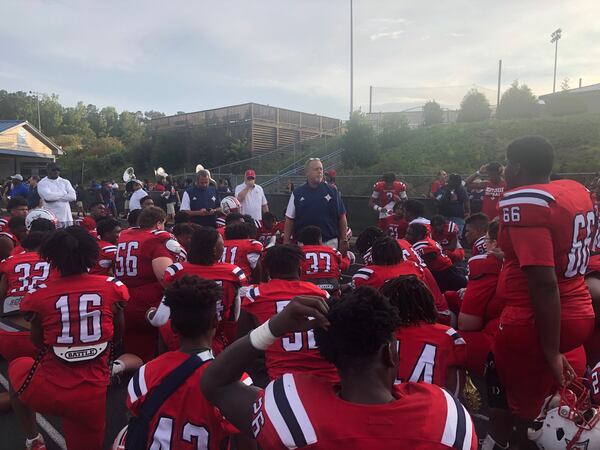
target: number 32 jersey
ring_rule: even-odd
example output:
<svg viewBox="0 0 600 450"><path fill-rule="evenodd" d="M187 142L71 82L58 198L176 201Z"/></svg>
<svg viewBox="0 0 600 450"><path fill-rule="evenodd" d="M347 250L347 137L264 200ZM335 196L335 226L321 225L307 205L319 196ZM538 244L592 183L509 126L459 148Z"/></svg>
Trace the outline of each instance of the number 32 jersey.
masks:
<svg viewBox="0 0 600 450"><path fill-rule="evenodd" d="M522 268L530 266L554 267L556 273L561 302L561 320L594 317L590 294L584 280L589 259L596 219L589 191L583 185L571 180L560 180L545 184L524 186L505 192L499 204L500 229L499 234L499 245L504 252L504 263L498 285L497 297L506 302L500 322L508 324L533 324L533 315L526 276Z"/></svg>

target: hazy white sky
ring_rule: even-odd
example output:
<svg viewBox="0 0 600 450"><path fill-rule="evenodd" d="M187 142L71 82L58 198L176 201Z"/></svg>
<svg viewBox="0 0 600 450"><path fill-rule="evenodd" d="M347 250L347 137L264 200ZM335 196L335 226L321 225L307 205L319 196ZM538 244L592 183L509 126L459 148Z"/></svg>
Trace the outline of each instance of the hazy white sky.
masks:
<svg viewBox="0 0 600 450"><path fill-rule="evenodd" d="M59 94L62 103L73 104L77 101L132 110L193 111L251 101L344 118L349 111L349 0L138 0L3 0L0 9L3 18L0 30L0 89L40 91ZM355 26L355 108L368 109L369 85L410 88L477 84L495 90L498 59L504 59L503 88L516 78L530 85L538 95L551 91L555 47L549 42L551 32L561 26L564 34L559 44L558 86L566 76L574 88L582 76L584 85L600 82L600 0L426 0L407 2L396 0L354 0ZM427 90L426 97L443 98L443 91ZM376 96L375 103L388 101Z"/></svg>

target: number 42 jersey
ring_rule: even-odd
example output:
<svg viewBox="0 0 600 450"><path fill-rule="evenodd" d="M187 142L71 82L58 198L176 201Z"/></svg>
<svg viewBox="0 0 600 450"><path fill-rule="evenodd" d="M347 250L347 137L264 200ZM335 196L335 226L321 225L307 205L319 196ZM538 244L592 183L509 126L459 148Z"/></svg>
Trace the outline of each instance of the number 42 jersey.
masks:
<svg viewBox="0 0 600 450"><path fill-rule="evenodd" d="M504 252L504 263L498 284L497 297L506 302L500 321L507 324L533 324L533 315L526 276L522 268L530 266L554 267L556 273L560 295L562 320L594 317L589 290L584 282L584 278L589 260L593 235L596 225L596 218L589 191L583 185L571 180L560 180L549 183L524 186L505 192L499 204L500 229L499 234L499 245Z"/></svg>

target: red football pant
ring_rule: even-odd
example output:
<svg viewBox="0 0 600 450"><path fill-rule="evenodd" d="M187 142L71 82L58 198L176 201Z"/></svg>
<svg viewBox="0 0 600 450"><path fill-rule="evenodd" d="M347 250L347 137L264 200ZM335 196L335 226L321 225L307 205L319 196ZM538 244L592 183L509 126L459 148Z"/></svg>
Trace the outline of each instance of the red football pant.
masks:
<svg viewBox="0 0 600 450"><path fill-rule="evenodd" d="M17 358L26 356L34 358L40 350L35 346L31 340L31 333L28 331L10 331L0 330L0 355L9 362Z"/></svg>
<svg viewBox="0 0 600 450"><path fill-rule="evenodd" d="M19 397L22 402L34 411L39 413L61 417L63 421L63 429L68 449L102 450L105 430L106 396L107 386L90 383L81 383L74 390L55 385L45 378L43 366L39 366L27 387ZM26 378L34 362L33 358L25 357L15 359L10 363L8 373L11 384L15 391L19 390Z"/></svg>
<svg viewBox="0 0 600 450"><path fill-rule="evenodd" d="M496 366L501 383L505 389L509 406L514 415L526 420L535 419L539 414L545 398L557 391L558 385L543 355L537 330L534 324L528 325L511 325L501 324L496 336L493 350ZM561 321L561 333L560 352L564 354L578 376L583 376L586 368L586 357L583 345L591 336L594 326L594 318L566 320Z"/></svg>

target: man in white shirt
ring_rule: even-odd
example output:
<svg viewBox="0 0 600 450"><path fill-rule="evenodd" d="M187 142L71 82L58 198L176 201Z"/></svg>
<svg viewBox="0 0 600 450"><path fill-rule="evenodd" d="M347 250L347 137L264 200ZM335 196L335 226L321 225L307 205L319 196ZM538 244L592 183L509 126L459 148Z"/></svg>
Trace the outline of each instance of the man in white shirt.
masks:
<svg viewBox="0 0 600 450"><path fill-rule="evenodd" d="M241 203L241 213L249 215L255 220L262 220L262 213L269 211L266 197L262 188L260 185L255 184L256 175L254 170L248 169L245 173L245 182L235 187L235 195Z"/></svg>
<svg viewBox="0 0 600 450"><path fill-rule="evenodd" d="M137 209L143 209L140 202L142 198L148 196L147 192L143 188L143 181L135 179L133 185L133 192L129 200L129 211L133 211Z"/></svg>
<svg viewBox="0 0 600 450"><path fill-rule="evenodd" d="M48 175L37 183L38 193L42 201L42 206L51 212L56 216L59 227L67 227L73 225L73 218L69 202L76 201L76 192L69 181L59 176L61 169L54 163L48 164Z"/></svg>

